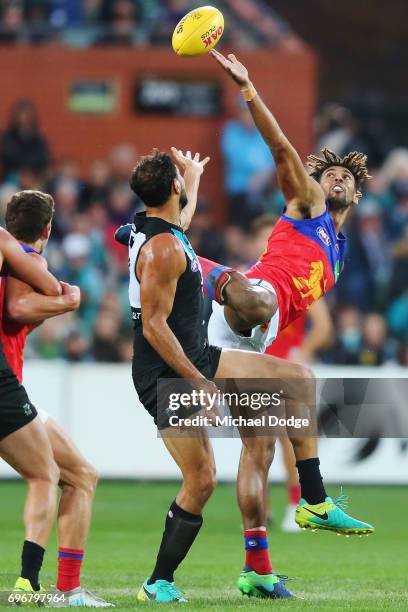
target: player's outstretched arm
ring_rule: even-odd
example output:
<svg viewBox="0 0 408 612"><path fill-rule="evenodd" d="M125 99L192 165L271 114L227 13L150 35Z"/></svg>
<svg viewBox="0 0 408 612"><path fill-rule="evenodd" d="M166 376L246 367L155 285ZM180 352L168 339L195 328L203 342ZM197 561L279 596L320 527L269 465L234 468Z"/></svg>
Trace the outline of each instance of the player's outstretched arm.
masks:
<svg viewBox="0 0 408 612"><path fill-rule="evenodd" d="M202 174L206 165L210 159L208 156L200 161L200 154L195 152L194 159L188 150L185 155L181 150L171 147L171 152L174 160L182 170L185 184L185 189L188 203L181 212L180 217L180 225L185 232L190 225L192 219L194 215L196 207L201 174Z"/></svg>
<svg viewBox="0 0 408 612"><path fill-rule="evenodd" d="M0 227L0 251L5 262L15 277L20 279L42 293L49 296L56 296L61 295L62 291L61 285L49 271L39 262L27 257L27 254L23 251L19 242L4 229Z"/></svg>
<svg viewBox="0 0 408 612"><path fill-rule="evenodd" d="M229 76L238 84L243 95L247 102L248 106L257 128L272 152L277 168L278 179L287 204L287 212L296 216L303 217L306 211L315 216L325 211L325 200L323 192L319 185L308 175L300 157L283 132L275 118L257 93L250 79L246 68L233 54L229 54L227 58L217 51L212 49L211 54Z"/></svg>

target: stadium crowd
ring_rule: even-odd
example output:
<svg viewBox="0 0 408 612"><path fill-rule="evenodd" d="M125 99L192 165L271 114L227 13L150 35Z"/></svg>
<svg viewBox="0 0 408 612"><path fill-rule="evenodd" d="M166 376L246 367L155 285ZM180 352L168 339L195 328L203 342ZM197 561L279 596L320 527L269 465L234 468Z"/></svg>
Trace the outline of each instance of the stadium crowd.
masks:
<svg viewBox="0 0 408 612"><path fill-rule="evenodd" d="M86 176L81 175L74 159L55 161L39 124L34 106L28 100L16 102L9 123L0 135L0 163L2 179L0 185L0 212L3 224L6 204L13 192L22 189L42 189L54 195L56 207L52 236L47 249L47 257L51 270L62 279L81 287L82 303L79 313L48 320L31 337L27 355L48 359L60 357L73 361L88 360L118 362L130 360L132 352L132 337L127 292L128 274L126 249L115 243L113 233L118 226L130 221L135 210L143 208L130 191L128 178L137 158L138 151L132 143L119 143L105 159L95 159ZM318 147L331 146L340 153L355 148L364 149L377 164L370 166L372 177L347 229L349 242L345 268L336 287L328 297L337 332L333 345L319 357L323 362L350 364L379 365L392 361L408 365L408 149L381 150L380 139L372 138L346 109L331 106L324 109L316 122ZM256 259L259 249L257 233L262 225L263 215L278 216L283 209L282 195L277 187L274 164L265 145L253 127L246 109L238 105L236 115L223 125L220 142L225 168L225 187L230 207L230 224L225 228L215 227L210 206L204 200L200 201L189 235L194 248L203 256L244 270ZM235 145L237 139L246 143L245 147Z"/></svg>
<svg viewBox="0 0 408 612"><path fill-rule="evenodd" d="M201 0L15 0L0 3L0 44L42 44L56 41L76 47L92 45L136 46L146 44L163 45L168 43L175 25L186 13L202 4ZM259 44L278 45L292 45L298 42L286 23L282 20L261 0L218 0L217 5L224 14L230 26L223 39L240 48L251 48Z"/></svg>

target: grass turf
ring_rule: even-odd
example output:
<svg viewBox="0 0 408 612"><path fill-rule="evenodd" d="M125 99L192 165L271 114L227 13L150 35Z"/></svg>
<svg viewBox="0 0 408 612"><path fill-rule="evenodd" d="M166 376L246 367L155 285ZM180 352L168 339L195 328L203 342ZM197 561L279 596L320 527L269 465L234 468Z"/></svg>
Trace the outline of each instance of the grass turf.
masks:
<svg viewBox="0 0 408 612"><path fill-rule="evenodd" d="M234 586L243 562L243 549L240 518L233 485L220 485L206 508L203 528L187 559L177 574L177 584L187 592L189 610L225 610L265 608L321 611L408 610L407 578L408 570L408 530L406 516L408 496L406 488L389 487L348 487L352 515L375 524L377 533L369 537L340 537L326 532L285 534L273 528L268 535L275 571L288 574L296 579L287 584L295 593L304 596L306 600L273 601L244 598ZM176 483L101 482L97 491L93 522L82 575L83 584L116 604L118 609L149 608L154 604L137 602L135 595L143 580L151 571L161 536L165 513L178 488ZM0 481L0 590L11 589L18 573L22 531L21 519L25 488L21 482ZM55 584L56 560L56 539L53 535L41 574L44 585ZM271 492L275 514L278 524L286 501L284 487L272 485ZM336 490L330 486L330 493L335 496ZM172 605L165 608L171 610L180 607Z"/></svg>

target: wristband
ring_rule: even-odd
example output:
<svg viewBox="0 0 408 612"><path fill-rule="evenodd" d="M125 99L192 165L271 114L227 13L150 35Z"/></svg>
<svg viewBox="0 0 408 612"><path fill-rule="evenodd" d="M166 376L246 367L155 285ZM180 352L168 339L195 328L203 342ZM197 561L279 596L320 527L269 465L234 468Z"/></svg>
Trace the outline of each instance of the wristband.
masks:
<svg viewBox="0 0 408 612"><path fill-rule="evenodd" d="M249 102L253 100L257 94L257 92L255 88L251 82L248 87L240 90L246 102Z"/></svg>

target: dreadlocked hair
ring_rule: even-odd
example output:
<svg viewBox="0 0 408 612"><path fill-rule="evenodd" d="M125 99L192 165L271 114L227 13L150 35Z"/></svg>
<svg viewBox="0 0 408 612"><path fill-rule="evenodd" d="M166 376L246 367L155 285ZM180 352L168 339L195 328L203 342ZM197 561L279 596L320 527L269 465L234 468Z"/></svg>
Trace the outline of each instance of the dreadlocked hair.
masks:
<svg viewBox="0 0 408 612"><path fill-rule="evenodd" d="M307 159L307 168L311 177L319 182L324 171L330 167L335 166L340 166L348 169L354 177L356 185L356 194L359 199L362 195L361 189L365 181L372 177L368 174L367 163L367 156L361 152L353 151L342 157L337 154L328 148L324 148L321 152L323 156L309 155Z"/></svg>

